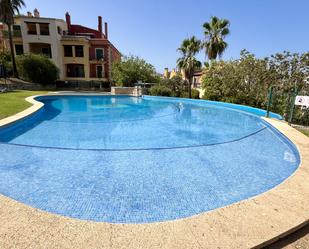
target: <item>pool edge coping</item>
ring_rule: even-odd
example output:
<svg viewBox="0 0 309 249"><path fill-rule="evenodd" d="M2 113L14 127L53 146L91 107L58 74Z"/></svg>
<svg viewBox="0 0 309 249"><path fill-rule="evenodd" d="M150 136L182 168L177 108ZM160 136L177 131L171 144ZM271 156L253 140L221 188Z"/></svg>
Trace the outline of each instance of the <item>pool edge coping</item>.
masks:
<svg viewBox="0 0 309 249"><path fill-rule="evenodd" d="M25 98L26 101L32 105L24 110L15 114L2 119L0 119L0 128L2 128L12 124L25 118L35 113L41 109L44 105L43 103L35 100L35 97L42 96L46 96L44 95L37 95L33 96L30 96ZM45 95L48 96L48 95L49 94Z"/></svg>
<svg viewBox="0 0 309 249"><path fill-rule="evenodd" d="M0 216L1 214L1 201L8 203L16 208L24 209L31 213L37 213L43 216L47 219L56 219L68 221L79 224L91 224L95 227L108 226L125 228L124 233L136 227L146 227L151 230L154 229L151 233L155 233L157 226L177 227L179 224L188 226L191 234L193 235L192 239L199 245L203 244L199 235L202 230L205 233L210 232L196 225L203 220L208 223L210 217L217 217L219 222L219 227L215 226L214 227L226 229L232 225L237 226L238 224L238 229L243 230L240 225L245 226L239 219L230 222L239 209L245 208L245 212L252 216L259 217L252 221L256 222L260 217L255 209L257 208L256 203L263 203L265 209L271 209L275 206L266 202L275 201L277 208L278 204L278 199L282 200L280 207L286 207L287 216L281 214L279 216L288 217L290 213L287 209L292 210L296 207L289 207L282 205L289 203L287 199L286 193L290 193L290 195L300 195L299 199L303 199L304 202L298 210L299 221L287 224L279 230L266 233L270 236L263 238L247 241L242 238L239 242L239 239L233 238L233 246L230 248L247 248L244 243L250 247L260 247L265 246L309 223L309 213L307 208L309 205L309 200L306 200L306 196L309 196L309 185L295 180L304 179L309 177L309 142L307 137L289 126L286 122L265 118L261 118L263 119L292 141L299 151L301 161L299 166L295 172L281 183L273 188L261 194L232 204L227 206L188 217L171 221L141 224L116 224L104 222L83 221L58 215L43 211L37 209L18 202L6 196L0 195ZM34 99L39 96L70 95L67 91L65 93L51 93L27 97L26 100L33 105L25 110L7 118L0 120L0 127L4 127L35 113L41 109L45 104ZM293 192L294 188L291 189L291 185L300 187L302 191ZM265 234L266 227L261 227L260 234ZM1 246L2 234L0 231L0 244ZM228 232L224 235L219 232L221 236L227 236ZM259 227L259 224L255 224L254 228ZM215 240L219 243L220 237ZM176 237L181 236L180 234L175 234ZM217 235L212 233L212 238ZM270 217L274 213L270 211ZM225 221L219 218L225 217ZM265 219L261 223L265 225ZM162 247L165 248L174 248L172 247ZM90 95L86 92L85 95ZM30 221L33 218L29 217Z"/></svg>
<svg viewBox="0 0 309 249"><path fill-rule="evenodd" d="M104 93L100 93L74 92L70 92L62 91L64 92L58 91L60 92L49 92L45 94L42 94L30 96L26 97L25 99L28 103L32 104L31 106L22 111L2 119L0 119L0 128L3 128L27 117L30 116L40 110L44 105L45 104L41 102L36 100L35 98L40 97L50 96L54 96L73 95L71 96L78 95L85 96L89 95L108 96L111 94Z"/></svg>

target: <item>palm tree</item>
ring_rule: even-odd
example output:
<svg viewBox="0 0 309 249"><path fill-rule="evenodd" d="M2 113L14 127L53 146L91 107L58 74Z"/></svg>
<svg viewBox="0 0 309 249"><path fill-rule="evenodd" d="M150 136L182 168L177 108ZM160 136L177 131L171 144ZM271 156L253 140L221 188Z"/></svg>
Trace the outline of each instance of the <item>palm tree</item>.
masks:
<svg viewBox="0 0 309 249"><path fill-rule="evenodd" d="M230 24L228 20L224 19L220 19L217 17L212 17L210 23L206 22L203 24L205 39L203 46L205 48L205 52L208 58L208 59L212 61L217 59L218 55L220 58L228 45L224 40L225 37L230 33L229 26Z"/></svg>
<svg viewBox="0 0 309 249"><path fill-rule="evenodd" d="M182 70L184 71L185 77L189 84L188 85L189 98L191 98L191 89L193 76L196 69L201 67L201 62L198 61L195 57L196 54L200 51L201 47L201 41L197 39L194 35L192 38L186 39L182 42L181 47L177 49L181 52L182 57L177 60L177 67Z"/></svg>
<svg viewBox="0 0 309 249"><path fill-rule="evenodd" d="M0 20L8 26L8 33L10 48L11 55L12 59L13 71L13 75L14 77L18 77L18 75L15 58L13 43L12 32L12 26L14 23L14 16L15 14L19 14L19 10L23 7L25 6L25 4L23 0L0 0Z"/></svg>

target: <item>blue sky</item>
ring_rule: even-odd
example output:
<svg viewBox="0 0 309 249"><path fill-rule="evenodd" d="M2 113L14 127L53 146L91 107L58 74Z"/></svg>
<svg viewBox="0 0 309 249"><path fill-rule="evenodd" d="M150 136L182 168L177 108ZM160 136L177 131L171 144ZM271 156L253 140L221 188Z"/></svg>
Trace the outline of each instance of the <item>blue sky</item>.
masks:
<svg viewBox="0 0 309 249"><path fill-rule="evenodd" d="M179 55L176 50L184 38L194 35L201 39L203 38L202 24L210 19L213 15L230 20L231 24L230 28L231 32L227 39L229 46L223 57L225 59L238 58L240 50L245 48L260 57L287 50L294 52L304 52L309 51L309 0L223 0L219 1L213 0L174 0L115 0L111 1L95 0L84 1L78 0L54 0L50 1L32 0L25 0L27 6L22 12L38 8L42 16L49 17L64 18L65 11L70 11L72 22L95 28L97 27L97 16L101 15L109 24L109 38L122 53L126 55L131 54L140 56L155 66L158 71L162 72L164 67L173 68ZM203 61L205 57L202 53L197 57Z"/></svg>

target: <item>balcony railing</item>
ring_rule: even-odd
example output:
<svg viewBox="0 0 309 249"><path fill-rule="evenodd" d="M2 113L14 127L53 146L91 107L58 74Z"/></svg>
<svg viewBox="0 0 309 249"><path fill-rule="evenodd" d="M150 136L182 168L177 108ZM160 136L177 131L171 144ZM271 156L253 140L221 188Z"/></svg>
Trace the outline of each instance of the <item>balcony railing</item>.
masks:
<svg viewBox="0 0 309 249"><path fill-rule="evenodd" d="M21 31L19 30L16 30L12 31L12 37L15 38L21 38L22 36ZM8 31L7 30L3 30L2 33L4 38L7 39L9 38L8 33Z"/></svg>
<svg viewBox="0 0 309 249"><path fill-rule="evenodd" d="M106 62L106 58L104 57L98 57L95 55L89 55L89 60L95 62L101 63Z"/></svg>

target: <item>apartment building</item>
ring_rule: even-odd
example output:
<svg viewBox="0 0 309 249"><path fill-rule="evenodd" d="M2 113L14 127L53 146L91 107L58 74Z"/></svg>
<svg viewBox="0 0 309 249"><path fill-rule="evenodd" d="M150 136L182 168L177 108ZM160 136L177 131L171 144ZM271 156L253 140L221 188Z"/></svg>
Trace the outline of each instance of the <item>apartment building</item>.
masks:
<svg viewBox="0 0 309 249"><path fill-rule="evenodd" d="M205 90L202 87L202 83L203 69L197 69L199 70L195 70L193 77L192 86L190 86L194 89L198 90L200 94L199 93L200 98L202 98ZM170 72L168 68L164 68L163 78L166 79L170 79L178 75L184 80L186 80L184 71L182 70L172 69Z"/></svg>
<svg viewBox="0 0 309 249"><path fill-rule="evenodd" d="M169 70L168 68L164 68L163 78L168 79L173 78L173 77L178 75L182 77L184 80L184 72L176 69L175 68L170 71Z"/></svg>
<svg viewBox="0 0 309 249"><path fill-rule="evenodd" d="M177 75L181 76L184 81L185 79L185 74L183 70L172 69L170 72L168 68L164 68L163 78L168 79L170 79ZM200 89L201 87L202 82L201 81L203 73L203 70L201 69L197 69L199 70L195 70L193 77L192 88Z"/></svg>
<svg viewBox="0 0 309 249"><path fill-rule="evenodd" d="M121 59L121 54L117 49L108 39L108 24L104 22L104 33L103 30L102 16L98 16L98 28L94 29L71 23L71 17L69 13L66 13L65 20L52 18L41 17L39 12L36 8L33 14L28 12L26 16L17 16L14 18L13 33L13 41L15 53L17 55L28 53L43 54L50 58L56 64L60 71L60 80L69 81L110 81L111 77L111 67L113 62ZM2 34L7 38L6 29Z"/></svg>

